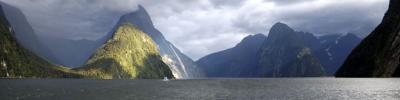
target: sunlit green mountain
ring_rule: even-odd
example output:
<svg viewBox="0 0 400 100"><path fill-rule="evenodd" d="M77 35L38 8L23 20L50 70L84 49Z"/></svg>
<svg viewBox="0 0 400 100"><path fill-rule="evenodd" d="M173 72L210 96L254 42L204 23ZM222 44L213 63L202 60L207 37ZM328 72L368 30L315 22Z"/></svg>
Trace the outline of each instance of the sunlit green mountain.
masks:
<svg viewBox="0 0 400 100"><path fill-rule="evenodd" d="M169 68L162 60L156 45L152 39L145 33L139 30L129 23L125 23L118 27L114 34L112 38L107 41L104 45L97 49L97 50L83 67L75 69L78 73L82 74L86 77L93 78L101 78L105 79L122 78L128 78L132 79L141 78L154 78L173 77L171 70Z"/></svg>
<svg viewBox="0 0 400 100"><path fill-rule="evenodd" d="M154 41L158 47L160 54L162 57L164 62L169 66L173 73L176 78L184 79L187 78L199 78L204 77L204 73L196 64L193 60L184 54L164 37L162 33L157 29L155 28L151 19L151 17L144 7L140 5L138 5L138 9L136 11L123 15L117 24L117 26L120 24L126 23L130 23L131 24L151 37Z"/></svg>

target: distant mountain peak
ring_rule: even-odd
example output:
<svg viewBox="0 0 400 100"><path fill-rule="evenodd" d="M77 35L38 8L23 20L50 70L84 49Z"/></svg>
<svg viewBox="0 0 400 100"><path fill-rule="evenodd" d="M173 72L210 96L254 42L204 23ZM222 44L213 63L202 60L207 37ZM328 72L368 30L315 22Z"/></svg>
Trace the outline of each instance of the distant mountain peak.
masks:
<svg viewBox="0 0 400 100"><path fill-rule="evenodd" d="M265 35L261 34L251 34L253 35L249 35L242 39L241 42L236 46L248 46L259 45L264 42L265 39L266 41L267 37Z"/></svg>
<svg viewBox="0 0 400 100"><path fill-rule="evenodd" d="M146 11L144 7L143 6L139 4L138 6L138 10L141 11Z"/></svg>
<svg viewBox="0 0 400 100"><path fill-rule="evenodd" d="M139 13L143 14L148 15L148 13L144 7L145 6L143 6L139 4L137 7L139 8L135 11L133 12L135 13ZM150 16L149 15L149 17L150 17Z"/></svg>
<svg viewBox="0 0 400 100"><path fill-rule="evenodd" d="M138 5L138 9L132 12L122 16L122 19L125 20L132 22L135 22L130 20L131 19L138 19L142 20L140 21L141 23L139 24L146 24L150 26L150 25L152 26L153 25L151 20L150 17L150 16L146 10L142 5Z"/></svg>
<svg viewBox="0 0 400 100"><path fill-rule="evenodd" d="M282 34L287 35L291 33L294 33L294 30L286 24L279 22L275 24L271 27L269 34L269 36L282 36Z"/></svg>
<svg viewBox="0 0 400 100"><path fill-rule="evenodd" d="M268 38L263 34L260 33L256 34L252 34L247 36L242 40L248 40L260 38Z"/></svg>
<svg viewBox="0 0 400 100"><path fill-rule="evenodd" d="M160 42L156 40L160 39L164 39L164 38L160 32L156 29L155 28L152 21L150 16L146 10L142 5L138 5L138 9L130 13L123 15L118 23L120 25L124 23L130 23L142 31L146 33L152 37L157 43Z"/></svg>
<svg viewBox="0 0 400 100"><path fill-rule="evenodd" d="M293 29L286 24L284 23L279 22L275 24L271 27L271 31L269 32L274 31L284 30L291 31L295 31Z"/></svg>
<svg viewBox="0 0 400 100"><path fill-rule="evenodd" d="M283 39L289 39L291 37L296 37L296 32L291 28L287 25L283 23L279 22L275 24L271 27L271 28L269 32L268 39L268 41L272 42L273 41L279 41Z"/></svg>

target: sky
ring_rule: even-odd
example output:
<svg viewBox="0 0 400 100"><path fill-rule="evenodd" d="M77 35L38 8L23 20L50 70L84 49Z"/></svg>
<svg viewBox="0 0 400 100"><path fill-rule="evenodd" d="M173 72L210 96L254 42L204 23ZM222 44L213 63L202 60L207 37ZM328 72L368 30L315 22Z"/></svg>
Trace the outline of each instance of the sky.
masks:
<svg viewBox="0 0 400 100"><path fill-rule="evenodd" d="M270 27L277 22L282 22L287 24L298 31L310 32L319 36L324 35L335 34L354 33L360 36L365 36L373 30L381 21L388 6L389 0L0 0L21 9L38 36L45 40L45 38L84 39L95 40L103 36L110 31L121 15L137 10L137 4L143 5L150 15L156 28L160 30L166 38L184 53L195 60L208 54L230 48L236 45L244 37L252 34L261 33L267 35Z"/></svg>

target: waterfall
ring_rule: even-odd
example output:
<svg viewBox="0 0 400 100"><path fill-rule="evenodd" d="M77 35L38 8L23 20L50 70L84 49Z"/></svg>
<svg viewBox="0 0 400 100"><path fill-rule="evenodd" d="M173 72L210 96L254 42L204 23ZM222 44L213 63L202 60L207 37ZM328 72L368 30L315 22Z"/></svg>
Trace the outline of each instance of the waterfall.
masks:
<svg viewBox="0 0 400 100"><path fill-rule="evenodd" d="M173 45L169 44L170 48L173 50L174 54L177 58L183 70L184 74L186 77L186 78L189 77L187 71L186 72L186 67L185 66L180 58L180 56L178 56L175 50L172 46ZM183 78L185 78L184 76Z"/></svg>

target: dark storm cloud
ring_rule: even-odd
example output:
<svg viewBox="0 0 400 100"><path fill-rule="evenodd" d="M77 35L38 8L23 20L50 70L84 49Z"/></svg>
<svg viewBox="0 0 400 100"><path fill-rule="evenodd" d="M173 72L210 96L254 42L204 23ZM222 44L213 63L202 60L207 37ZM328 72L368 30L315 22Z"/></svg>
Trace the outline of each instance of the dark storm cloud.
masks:
<svg viewBox="0 0 400 100"><path fill-rule="evenodd" d="M30 22L39 35L50 37L58 37L78 39L82 38L91 39L96 39L108 32L121 15L135 10L138 4L143 5L148 11L151 16L156 28L163 32L164 36L186 54L195 59L217 51L223 50L232 47L248 34L263 33L267 35L270 27L277 22L283 22L288 24L298 31L305 31L317 34L340 34L350 32L364 35L370 32L381 20L388 4L388 0L0 0L20 7L27 16Z"/></svg>
<svg viewBox="0 0 400 100"><path fill-rule="evenodd" d="M22 9L22 10L28 19L39 36L53 37L74 39L77 38L85 38L94 40L106 34L122 14L136 9L136 2L125 2L125 0L117 0L113 1L109 0L2 0L5 2L16 6Z"/></svg>

